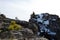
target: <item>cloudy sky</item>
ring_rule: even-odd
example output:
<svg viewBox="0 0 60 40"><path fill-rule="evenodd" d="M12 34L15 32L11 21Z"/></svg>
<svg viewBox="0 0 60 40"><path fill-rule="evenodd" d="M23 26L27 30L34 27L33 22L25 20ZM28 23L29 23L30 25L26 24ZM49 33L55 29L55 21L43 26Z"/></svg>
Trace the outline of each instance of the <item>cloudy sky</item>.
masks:
<svg viewBox="0 0 60 40"><path fill-rule="evenodd" d="M30 15L33 11L37 14L44 13L46 12L52 14L56 14L60 16L60 0L0 0L0 13L2 13L6 15L7 17L15 19L13 18L17 17L21 20L26 20L27 22L30 17Z"/></svg>

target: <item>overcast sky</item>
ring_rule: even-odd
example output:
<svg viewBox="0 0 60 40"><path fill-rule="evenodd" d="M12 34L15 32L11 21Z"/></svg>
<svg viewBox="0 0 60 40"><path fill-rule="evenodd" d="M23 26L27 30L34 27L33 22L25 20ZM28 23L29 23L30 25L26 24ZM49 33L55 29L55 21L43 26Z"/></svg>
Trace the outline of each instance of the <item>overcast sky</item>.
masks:
<svg viewBox="0 0 60 40"><path fill-rule="evenodd" d="M7 17L15 19L13 18L17 17L21 20L26 20L27 22L30 17L30 15L33 11L37 14L44 13L46 12L52 14L56 14L60 16L60 0L0 0L0 12L6 15Z"/></svg>

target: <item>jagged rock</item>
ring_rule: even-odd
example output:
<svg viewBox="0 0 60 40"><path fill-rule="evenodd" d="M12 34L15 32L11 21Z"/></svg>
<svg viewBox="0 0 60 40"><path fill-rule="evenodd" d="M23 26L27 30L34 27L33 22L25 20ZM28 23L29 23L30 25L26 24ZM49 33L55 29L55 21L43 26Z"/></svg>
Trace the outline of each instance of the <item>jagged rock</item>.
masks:
<svg viewBox="0 0 60 40"><path fill-rule="evenodd" d="M56 40L57 37L55 37L56 35L59 35L57 34L58 33L57 31L60 30L59 24L58 24L59 22L56 21L59 20L59 16L56 15L48 14L49 13L35 14L33 12L32 17L29 19L29 22L32 22L32 23L37 23L36 25L38 26L38 29L39 31L38 32L40 32L40 35L42 34L42 35L47 35L48 36L49 34L50 38L49 39L52 40L52 38L55 40ZM46 32L47 34L45 34ZM53 37L53 35L55 36ZM35 16L33 17L33 16ZM37 25L37 24L39 24ZM34 15L33 15L34 14ZM39 25L39 26L38 25ZM46 36L45 37L46 37ZM47 38L48 38L48 37ZM52 38L51 38L52 37Z"/></svg>
<svg viewBox="0 0 60 40"><path fill-rule="evenodd" d="M29 22L20 20L15 20L18 18L14 19L8 18L3 14L0 14L0 30L2 30L2 32L0 32L0 34L3 34L1 35L6 34L8 35L8 33L12 30L7 29L9 26L11 22L11 21L15 21L17 23L15 24L21 25L23 29L20 31L14 31L17 32L18 35L23 35L24 36L25 35L30 36L34 35L38 36L36 35L41 36L43 36L49 39L50 40L54 40L52 39L56 40L60 40L60 19L58 15L49 14L49 13L35 14L34 11L32 15L31 13L31 16L29 20ZM7 35L3 35L5 36ZM6 33L6 31L7 31L7 32ZM13 33L14 33L14 32L13 31ZM26 34L24 34L24 33L25 33ZM10 33L10 35L11 35L11 34ZM39 34L40 35L38 35L38 34ZM0 35L0 37L1 37L1 36Z"/></svg>

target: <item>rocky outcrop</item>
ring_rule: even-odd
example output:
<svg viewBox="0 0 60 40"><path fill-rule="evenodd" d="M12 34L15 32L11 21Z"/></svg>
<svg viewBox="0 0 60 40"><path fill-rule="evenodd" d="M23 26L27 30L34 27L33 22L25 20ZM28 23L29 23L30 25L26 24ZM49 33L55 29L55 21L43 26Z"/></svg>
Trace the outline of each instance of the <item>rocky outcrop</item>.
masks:
<svg viewBox="0 0 60 40"><path fill-rule="evenodd" d="M32 15L31 13L31 16L28 22L26 21L19 20L13 19L7 17L3 14L0 14L0 38L7 38L5 37L10 38L10 37L19 38L21 36L27 37L28 35L29 37L36 36L43 37L43 35L45 39L46 38L50 40L60 40L60 17L57 15L55 15L47 13L35 14L34 11ZM11 26L11 21L15 21L15 26L14 24L11 28L10 24ZM19 30L15 30L17 27ZM12 30L9 30L11 29L12 27ZM13 23L12 22L12 24L13 24ZM18 25L20 26L17 26ZM14 26L15 27L13 27L13 26ZM9 28L10 26L10 29ZM14 30L13 31L13 29L14 29ZM21 29L22 30L20 30L20 29ZM5 36L5 34L6 34L6 35ZM3 35L4 35L4 36L3 37Z"/></svg>

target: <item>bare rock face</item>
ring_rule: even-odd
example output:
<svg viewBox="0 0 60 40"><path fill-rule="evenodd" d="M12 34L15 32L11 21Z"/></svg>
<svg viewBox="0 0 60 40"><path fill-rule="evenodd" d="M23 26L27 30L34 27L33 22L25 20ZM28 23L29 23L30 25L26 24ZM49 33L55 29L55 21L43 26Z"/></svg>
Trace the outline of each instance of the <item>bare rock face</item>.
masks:
<svg viewBox="0 0 60 40"><path fill-rule="evenodd" d="M16 19L7 18L4 14L0 14L0 39L2 37L3 38L7 36L7 38L10 38L13 33L13 37L15 38L17 38L15 37L20 38L20 36L25 36L23 37L27 36L32 37L33 35L37 37L37 36L41 37L45 36L43 37L46 38L50 40L60 40L60 19L58 15L55 15L47 13L35 14L34 11L32 15L31 13L31 16L29 20L29 22L20 20L16 18ZM15 21L17 25L21 25L22 26L22 30L17 30L19 31L16 30L12 31L14 30L10 30L8 29L11 22L11 21ZM5 35L3 37L3 34L7 34Z"/></svg>
<svg viewBox="0 0 60 40"><path fill-rule="evenodd" d="M35 15L34 11L30 19L29 18L29 22L35 23L38 27L38 32L40 32L39 36L40 34L40 36L44 36L50 40L54 40L52 39L56 40L60 40L58 38L60 37L57 35L59 35L60 35L60 34L59 34L60 33L60 32L59 32L58 34L58 30L59 31L60 31L60 21L59 19L60 19L58 15L49 14L49 13L36 14ZM59 21L59 22L58 23L58 21Z"/></svg>

